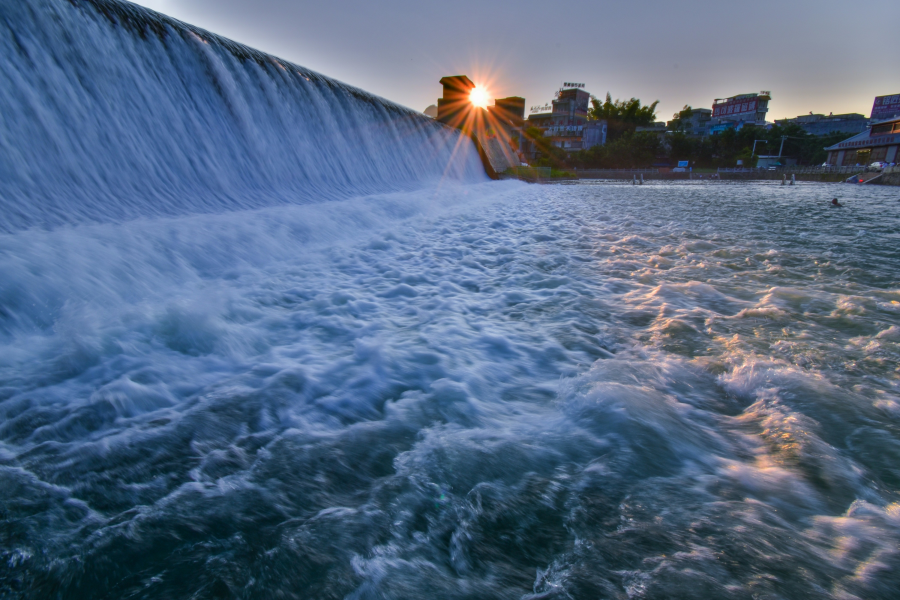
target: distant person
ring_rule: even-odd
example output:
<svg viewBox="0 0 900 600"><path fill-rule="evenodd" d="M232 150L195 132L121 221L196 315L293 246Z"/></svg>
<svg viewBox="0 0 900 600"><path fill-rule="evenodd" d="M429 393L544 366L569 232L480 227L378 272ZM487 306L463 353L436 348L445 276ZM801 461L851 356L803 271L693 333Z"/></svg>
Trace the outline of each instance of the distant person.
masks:
<svg viewBox="0 0 900 600"><path fill-rule="evenodd" d="M837 198L833 198L831 202L831 205L834 207L841 207L844 205L840 203Z"/></svg>

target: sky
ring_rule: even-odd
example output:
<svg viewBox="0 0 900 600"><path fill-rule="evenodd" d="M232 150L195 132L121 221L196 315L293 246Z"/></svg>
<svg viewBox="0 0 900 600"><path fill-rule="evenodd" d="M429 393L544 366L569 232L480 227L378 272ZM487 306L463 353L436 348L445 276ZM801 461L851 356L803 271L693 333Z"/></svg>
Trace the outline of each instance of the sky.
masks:
<svg viewBox="0 0 900 600"><path fill-rule="evenodd" d="M137 3L421 111L441 96L440 77L466 73L474 82L488 86L491 97L524 96L527 106L548 103L563 82L586 83L586 90L599 97L638 98L645 104L659 99L657 120L667 120L685 105L710 108L714 99L764 90L771 90L768 121L812 113L861 113L868 117L876 95L900 94L900 37L896 29L900 16L899 0L867 0L859 11L838 0L758 0L754 2L697 0L640 2L584 0L444 0L328 0L316 2L291 0L141 0Z"/></svg>

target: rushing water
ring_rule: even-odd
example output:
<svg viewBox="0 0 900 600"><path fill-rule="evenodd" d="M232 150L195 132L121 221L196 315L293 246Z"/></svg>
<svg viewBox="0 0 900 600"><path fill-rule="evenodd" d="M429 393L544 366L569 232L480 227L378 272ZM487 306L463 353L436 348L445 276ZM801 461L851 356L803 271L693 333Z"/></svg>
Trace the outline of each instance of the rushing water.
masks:
<svg viewBox="0 0 900 600"><path fill-rule="evenodd" d="M427 182L486 179L475 149L465 139L422 115L306 69L133 5L112 0L1 0L0 11L0 233L27 228L235 210L336 199L388 191L417 189Z"/></svg>
<svg viewBox="0 0 900 600"><path fill-rule="evenodd" d="M549 185L486 181L470 141L422 116L305 69L115 0L0 0L0 598L579 599L583 598L892 599L900 588L900 199L896 188L826 184L779 185L717 182ZM839 193L845 208L826 206Z"/></svg>
<svg viewBox="0 0 900 600"><path fill-rule="evenodd" d="M894 598L900 586L900 196L894 188L816 184L683 184L534 186L496 182L303 206L10 234L0 239L4 287L0 376L3 584L23 597L468 598ZM845 208L826 206L833 194L841 193Z"/></svg>

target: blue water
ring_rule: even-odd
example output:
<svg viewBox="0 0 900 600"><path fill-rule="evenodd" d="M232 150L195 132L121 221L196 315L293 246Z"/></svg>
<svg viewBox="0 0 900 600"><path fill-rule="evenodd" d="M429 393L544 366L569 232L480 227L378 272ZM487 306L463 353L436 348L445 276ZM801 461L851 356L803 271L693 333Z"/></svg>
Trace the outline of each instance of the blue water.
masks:
<svg viewBox="0 0 900 600"><path fill-rule="evenodd" d="M191 100L184 122L209 109L212 143L159 129L136 129L133 145L78 154L68 146L109 124L65 124L42 69L22 80L18 101L0 84L4 108L45 112L56 120L1 120L3 232L0 236L0 598L629 598L896 598L900 578L900 191L878 186L705 182L545 185L485 181L470 143L418 117L403 116L411 131L357 154L341 129L316 141L329 169L307 190L304 171L285 168L226 179L254 161L307 165L311 156L249 152L202 85L185 97L171 77L145 91L159 106ZM29 2L0 8L3 45L43 30L96 28L73 47L55 41L29 48L30 60L85 62L89 43L139 53L163 43L112 23L87 3ZM272 146L289 143L268 129L278 104L256 105L261 88L241 85L260 137ZM394 117L353 104L354 94L334 83L347 114L390 132ZM296 120L295 140L336 110L324 103ZM253 70L221 39L208 45L236 73ZM151 106L133 102L112 124L121 133ZM124 155L137 149L170 170L143 172ZM19 153L44 174L62 160L76 165L44 178L25 177ZM3 49L0 76L8 78L23 55ZM90 113L100 99L73 84L72 93ZM177 48L191 36L173 25L164 47ZM120 94L142 96L140 72ZM196 154L222 170L189 167ZM91 161L102 178L77 179ZM35 150L56 135L58 154ZM189 146L181 159L164 144ZM845 208L827 206L837 194ZM274 88L306 85L293 79Z"/></svg>

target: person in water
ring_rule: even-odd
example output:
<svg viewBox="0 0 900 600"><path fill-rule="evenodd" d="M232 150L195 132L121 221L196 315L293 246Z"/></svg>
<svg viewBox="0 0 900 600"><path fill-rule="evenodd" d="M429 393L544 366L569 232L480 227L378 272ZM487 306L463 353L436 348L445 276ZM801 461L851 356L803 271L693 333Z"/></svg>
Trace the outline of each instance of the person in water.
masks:
<svg viewBox="0 0 900 600"><path fill-rule="evenodd" d="M839 202L837 198L833 198L831 202L831 205L837 207L842 207L843 205Z"/></svg>

